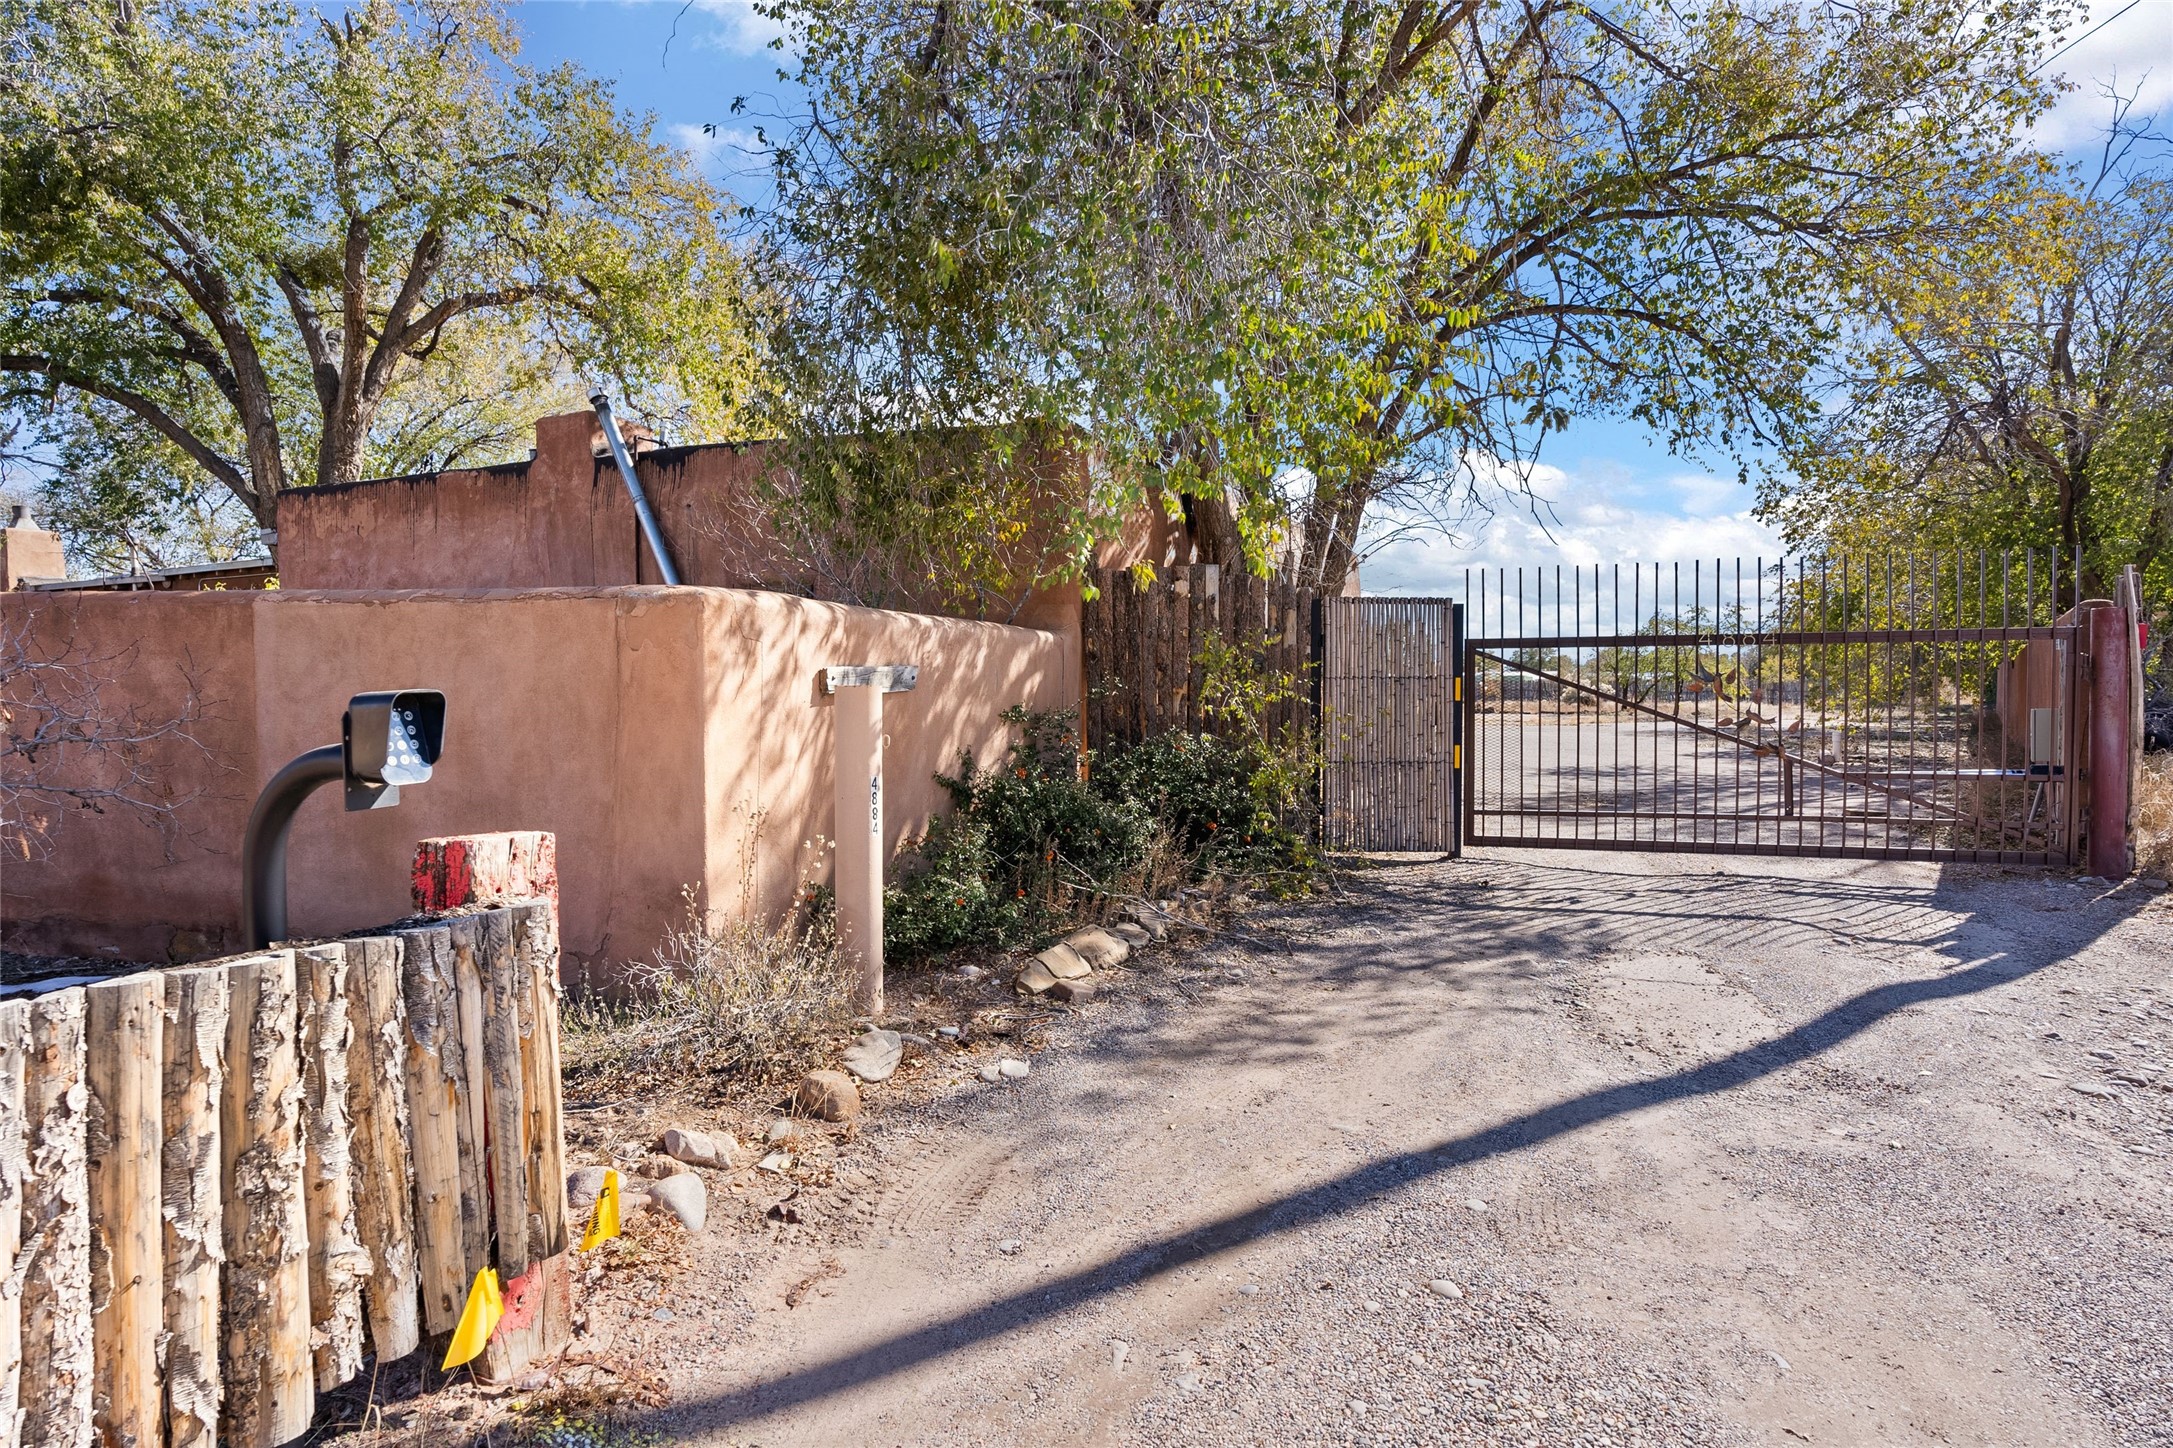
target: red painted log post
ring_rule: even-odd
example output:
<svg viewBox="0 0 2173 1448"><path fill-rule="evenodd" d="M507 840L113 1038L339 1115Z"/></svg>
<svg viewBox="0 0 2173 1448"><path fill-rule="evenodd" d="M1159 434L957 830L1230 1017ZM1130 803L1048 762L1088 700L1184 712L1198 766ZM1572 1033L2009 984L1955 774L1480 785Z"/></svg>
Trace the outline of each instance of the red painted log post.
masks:
<svg viewBox="0 0 2173 1448"><path fill-rule="evenodd" d="M417 913L439 913L474 905L491 905L538 899L549 900L555 916L559 897L554 834L530 831L429 839L418 842L414 858L412 896Z"/></svg>
<svg viewBox="0 0 2173 1448"><path fill-rule="evenodd" d="M2125 611L2107 601L2087 603L2092 695L2089 724L2090 793L2087 840L2089 872L2108 881L2122 879L2133 870L2128 832L2130 744L2132 721L2129 650L2135 645Z"/></svg>

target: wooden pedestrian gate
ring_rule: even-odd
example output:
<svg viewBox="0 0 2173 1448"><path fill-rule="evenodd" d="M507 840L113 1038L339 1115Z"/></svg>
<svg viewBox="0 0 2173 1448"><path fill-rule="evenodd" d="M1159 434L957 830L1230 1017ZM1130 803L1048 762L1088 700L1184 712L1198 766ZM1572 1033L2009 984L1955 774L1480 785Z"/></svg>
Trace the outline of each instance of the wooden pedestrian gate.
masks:
<svg viewBox="0 0 2173 1448"><path fill-rule="evenodd" d="M1323 839L1328 848L1382 852L1452 851L1457 847L1460 721L1456 698L1463 607L1448 598L1324 598L1317 604L1314 649L1322 733L1321 814Z"/></svg>
<svg viewBox="0 0 2173 1448"><path fill-rule="evenodd" d="M1463 839L1481 845L2031 863L2073 862L2081 833L2085 634L2072 609L2062 614L2043 559L1982 556L1802 562L1498 571L1466 581L1475 628L1462 656L1465 761Z"/></svg>

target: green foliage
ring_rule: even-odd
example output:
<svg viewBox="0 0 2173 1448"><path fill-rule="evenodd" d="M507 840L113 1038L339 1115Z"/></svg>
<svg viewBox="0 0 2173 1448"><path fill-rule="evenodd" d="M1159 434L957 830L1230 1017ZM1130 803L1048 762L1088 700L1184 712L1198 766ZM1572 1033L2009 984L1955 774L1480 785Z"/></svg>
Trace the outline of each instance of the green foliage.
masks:
<svg viewBox="0 0 2173 1448"><path fill-rule="evenodd" d="M1080 516L1187 494L1223 562L1289 555L1304 581L1339 585L1367 508L1390 502L1422 516L1453 514L1482 486L1520 487L1521 463L1575 412L1611 412L1643 420L1679 447L1743 451L1807 425L1846 278L1942 244L2009 165L2013 134L2052 89L2032 75L2042 37L2066 14L2058 0L1875 0L1871 3L1533 4L1205 3L1147 6L1108 0L1051 8L984 0L930 7L912 0L784 0L816 116L779 147L780 243L798 288L780 349L793 417L811 438L980 425L1076 424L1103 451L1111 483ZM1061 534L1083 563L1088 528Z"/></svg>
<svg viewBox="0 0 2173 1448"><path fill-rule="evenodd" d="M224 560L261 553L256 520L226 488L194 466L180 450L137 417L100 399L88 398L71 409L66 427L40 429L34 467L22 470L35 478L38 520L61 535L73 571L100 575Z"/></svg>
<svg viewBox="0 0 2173 1448"><path fill-rule="evenodd" d="M644 120L617 111L606 85L565 66L544 70L520 65L512 32L491 0L374 0L322 14L281 0L0 0L0 373L15 383L4 401L67 435L89 397L133 415L269 525L278 490L446 453L446 440L417 437L417 415L395 401L421 378L471 367L485 339L546 364L526 381L545 394L571 372L615 381L649 410L695 425L731 425L762 394L754 358L758 304L724 229L731 209Z"/></svg>
<svg viewBox="0 0 2173 1448"><path fill-rule="evenodd" d="M2117 131L2107 140L2108 165L2001 192L1973 234L1954 246L1858 277L1852 301L1867 321L1851 336L1839 400L1821 426L1804 436L1763 490L1763 509L1798 546L1853 560L1858 570L1898 547L1991 551L1994 597L2004 581L2019 599L2025 587L2019 562L2001 579L2006 551L2036 550L2038 596L2050 591L2045 560L2056 561L2060 598L2109 594L2121 567L2136 564L2161 638L2173 616L2173 179L2119 162L2138 141Z"/></svg>
<svg viewBox="0 0 2173 1448"><path fill-rule="evenodd" d="M999 767L982 771L965 755L958 776L939 776L954 804L910 850L898 881L885 892L885 950L904 960L966 945L1010 946L1034 942L1102 908L1112 895L1143 894L1169 883L1217 874L1262 881L1288 877L1310 865L1310 852L1258 782L1262 761L1248 745L1177 732L1123 751L1096 766L1091 783L1082 777L1080 743L1069 714L1039 714L1015 707L1002 716L1020 732Z"/></svg>
<svg viewBox="0 0 2173 1448"><path fill-rule="evenodd" d="M1310 859L1305 841L1290 829L1280 797L1281 787L1255 748L1210 735L1173 732L1116 753L1095 772L1097 788L1140 809L1168 831L1180 848L1198 861L1198 869L1241 877L1291 871Z"/></svg>
<svg viewBox="0 0 2173 1448"><path fill-rule="evenodd" d="M1312 680L1267 668L1268 641L1264 635L1239 640L1209 633L1201 648L1203 714L1243 743L1243 756L1249 767L1249 787L1258 806L1291 835L1296 856L1313 833L1316 788L1324 758L1320 740L1309 728L1291 722L1276 730L1272 721L1279 709L1290 719L1305 717L1289 707L1307 700Z"/></svg>
<svg viewBox="0 0 2173 1448"><path fill-rule="evenodd" d="M1016 706L1002 716L1020 732L997 769L980 770L969 753L956 776L937 776L951 796L953 806L915 847L904 878L885 893L885 947L905 958L974 943L1012 945L1038 938L1076 914L1095 886L1111 883L1147 861L1155 823L1137 804L1099 792L1081 778L1079 739L1068 715L1032 713Z"/></svg>

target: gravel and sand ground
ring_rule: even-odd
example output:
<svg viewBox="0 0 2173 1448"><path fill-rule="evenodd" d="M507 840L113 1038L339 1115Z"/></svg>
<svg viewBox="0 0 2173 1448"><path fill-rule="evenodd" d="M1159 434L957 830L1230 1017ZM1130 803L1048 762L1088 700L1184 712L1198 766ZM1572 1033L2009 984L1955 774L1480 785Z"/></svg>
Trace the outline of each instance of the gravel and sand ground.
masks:
<svg viewBox="0 0 2173 1448"><path fill-rule="evenodd" d="M741 1170L668 1283L595 1300L582 1347L645 1363L670 1379L672 1403L647 1425L675 1441L721 1444L2173 1444L2173 901L2159 890L1952 865L1561 853L1395 864L1350 875L1337 897L1255 910L1201 946L1137 957L1090 1008L1037 1036L1026 1081L984 1085L969 1053L926 1053L856 1130L803 1140L799 1178Z"/></svg>

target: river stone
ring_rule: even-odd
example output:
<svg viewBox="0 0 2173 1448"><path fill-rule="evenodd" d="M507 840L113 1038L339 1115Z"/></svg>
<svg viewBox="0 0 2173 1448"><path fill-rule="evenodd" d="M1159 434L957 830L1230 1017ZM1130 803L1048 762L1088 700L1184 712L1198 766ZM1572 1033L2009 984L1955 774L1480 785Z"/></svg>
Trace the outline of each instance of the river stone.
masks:
<svg viewBox="0 0 2173 1448"><path fill-rule="evenodd" d="M1123 962L1130 953L1130 948L1118 937L1097 927L1090 927L1076 932L1066 938L1065 943L1085 961L1090 970L1104 969Z"/></svg>
<svg viewBox="0 0 2173 1448"><path fill-rule="evenodd" d="M592 1206L601 1192L607 1168L600 1166L579 1167L568 1174L566 1187L569 1212L576 1213L586 1212Z"/></svg>
<svg viewBox="0 0 2173 1448"><path fill-rule="evenodd" d="M816 1070L808 1073L800 1082L795 1098L795 1107L802 1113L826 1121L837 1122L851 1119L860 1113L861 1102L857 1088L850 1076L843 1072L832 1070Z"/></svg>
<svg viewBox="0 0 2173 1448"><path fill-rule="evenodd" d="M689 1232L700 1232L706 1224L707 1190L701 1179L691 1172L664 1179L653 1184L648 1190L650 1209L670 1212Z"/></svg>
<svg viewBox="0 0 2173 1448"><path fill-rule="evenodd" d="M878 1028L870 1030L845 1050L841 1063L845 1069L861 1079L872 1083L885 1081L895 1072L903 1057L903 1042L899 1033Z"/></svg>
<svg viewBox="0 0 2173 1448"><path fill-rule="evenodd" d="M713 1168L729 1168L736 1154L737 1143L728 1136L720 1139L704 1133L672 1127L663 1133L661 1143L664 1154L690 1165Z"/></svg>

